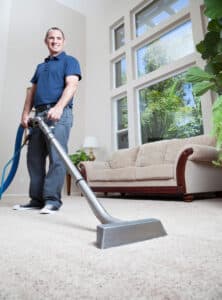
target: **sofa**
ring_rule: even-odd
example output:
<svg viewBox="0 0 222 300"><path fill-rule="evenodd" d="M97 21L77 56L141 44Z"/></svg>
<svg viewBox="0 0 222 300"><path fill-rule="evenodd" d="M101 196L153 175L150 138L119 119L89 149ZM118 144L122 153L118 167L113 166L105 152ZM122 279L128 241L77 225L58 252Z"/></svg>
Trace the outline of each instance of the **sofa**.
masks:
<svg viewBox="0 0 222 300"><path fill-rule="evenodd" d="M81 162L80 169L83 176L91 188L94 192L111 193L146 195L150 197L155 196L173 197L187 201L192 201L195 196L201 197L213 195L214 196L221 195L222 189L222 168L214 166L212 161L217 159L218 153L215 147L215 139L207 134L193 137L178 139L165 140L147 143L134 148L118 150L113 153L109 160L105 161L93 161Z"/></svg>

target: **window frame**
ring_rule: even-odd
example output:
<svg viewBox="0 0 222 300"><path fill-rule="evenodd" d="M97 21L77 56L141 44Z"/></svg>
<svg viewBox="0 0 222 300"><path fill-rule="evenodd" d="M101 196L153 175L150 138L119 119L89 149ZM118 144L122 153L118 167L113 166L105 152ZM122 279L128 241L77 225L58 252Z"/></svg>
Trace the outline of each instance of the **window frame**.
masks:
<svg viewBox="0 0 222 300"><path fill-rule="evenodd" d="M141 76L138 76L137 54L137 51L143 47L151 44L157 40L161 37L172 31L176 29L187 22L191 22L191 30L192 28L192 23L190 19L187 15L185 19L185 17L179 20L171 26L164 30L154 35L152 35L152 37L144 39L142 43L140 43L134 47L133 59L134 67L134 78L136 78L137 79L152 73L150 72ZM173 64L173 63L190 56L191 54L195 53L195 43L194 46L194 52L188 54L178 59L167 64L166 65L169 65ZM165 65L161 65L157 70L159 69L165 66ZM155 70L154 70L153 72L157 71Z"/></svg>
<svg viewBox="0 0 222 300"><path fill-rule="evenodd" d="M120 63L124 57L126 62L126 56L124 52L123 54L119 56L114 60L112 62L112 75L113 73L112 82L112 88L117 89L121 88L123 86L127 83L127 71L126 74L126 82L121 84L118 87L116 84L117 76L116 69L116 65L119 61Z"/></svg>
<svg viewBox="0 0 222 300"><path fill-rule="evenodd" d="M144 1L136 6L131 12L131 23L132 31L131 35L133 40L143 38L143 36L149 36L152 31L155 30L155 27L165 27L169 24L167 23L172 23L172 19L173 20L179 16L185 14L185 12L189 11L189 6L182 9L178 12L175 14L174 14L168 19L155 26L149 30L151 32L146 32L139 36L136 35L136 15L140 12L147 6L149 6L153 4L157 0L146 0L148 1ZM188 0L189 2L192 0Z"/></svg>
<svg viewBox="0 0 222 300"><path fill-rule="evenodd" d="M117 51L118 51L124 47L126 42L125 39L125 24L123 16L122 18L121 18L110 27L110 44L111 48L110 46L111 53L113 53ZM116 49L115 48L115 30L119 28L122 24L124 27L124 45L123 45L120 47Z"/></svg>
<svg viewBox="0 0 222 300"><path fill-rule="evenodd" d="M118 147L118 134L121 133L127 132L128 138L128 145L129 143L129 123L128 106L128 101L127 94L125 93L121 94L119 96L112 99L112 117L114 136L113 134L114 140L114 148L117 149L121 149L119 148ZM127 118L128 124L127 128L122 129L118 129L118 119L117 102L122 100L125 98L126 98L127 104Z"/></svg>
<svg viewBox="0 0 222 300"><path fill-rule="evenodd" d="M115 51L117 51L122 48L125 44L125 27L124 23L121 23L120 25L115 28L114 27L113 33L114 37L113 35L114 42L113 40L114 46L113 44L114 50ZM120 28L123 27L124 39L124 43L120 46L117 48L116 37L117 28L118 29Z"/></svg>

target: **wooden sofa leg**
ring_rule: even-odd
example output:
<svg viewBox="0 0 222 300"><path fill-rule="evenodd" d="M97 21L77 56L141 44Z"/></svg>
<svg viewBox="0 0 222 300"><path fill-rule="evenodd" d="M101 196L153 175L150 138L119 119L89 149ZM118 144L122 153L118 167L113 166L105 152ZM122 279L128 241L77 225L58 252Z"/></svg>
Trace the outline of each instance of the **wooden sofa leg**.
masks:
<svg viewBox="0 0 222 300"><path fill-rule="evenodd" d="M189 195L184 195L183 198L184 201L187 202L192 202L194 200L194 196L191 194L187 194Z"/></svg>

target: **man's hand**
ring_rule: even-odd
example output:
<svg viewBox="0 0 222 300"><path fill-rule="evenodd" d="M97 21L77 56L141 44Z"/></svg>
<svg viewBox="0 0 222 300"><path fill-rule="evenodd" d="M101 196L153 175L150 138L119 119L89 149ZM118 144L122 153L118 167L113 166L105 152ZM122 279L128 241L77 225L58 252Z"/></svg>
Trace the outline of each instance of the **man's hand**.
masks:
<svg viewBox="0 0 222 300"><path fill-rule="evenodd" d="M21 120L21 124L24 128L28 128L29 114L27 114L23 113L22 116Z"/></svg>
<svg viewBox="0 0 222 300"><path fill-rule="evenodd" d="M61 117L63 112L63 108L60 106L55 105L55 106L51 108L48 112L47 117L48 119L54 121L58 121Z"/></svg>

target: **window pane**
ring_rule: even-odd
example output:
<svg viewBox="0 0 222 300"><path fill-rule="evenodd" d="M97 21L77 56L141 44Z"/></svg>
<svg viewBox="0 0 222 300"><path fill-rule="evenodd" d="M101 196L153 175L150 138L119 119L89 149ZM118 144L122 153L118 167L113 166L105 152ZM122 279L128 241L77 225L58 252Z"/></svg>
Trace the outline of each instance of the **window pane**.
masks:
<svg viewBox="0 0 222 300"><path fill-rule="evenodd" d="M126 83L126 61L125 57L123 58L119 61L115 63L115 87L118 87Z"/></svg>
<svg viewBox="0 0 222 300"><path fill-rule="evenodd" d="M125 44L125 39L124 28L124 24L121 25L117 28L114 30L115 50L119 49L119 48Z"/></svg>
<svg viewBox="0 0 222 300"><path fill-rule="evenodd" d="M143 34L149 30L150 28L154 27L170 18L170 17L189 5L188 4L189 0L158 0L153 3L152 4L147 6L135 15L136 29L136 36L139 36Z"/></svg>
<svg viewBox="0 0 222 300"><path fill-rule="evenodd" d="M116 135L117 139L117 145L118 149L127 148L128 148L128 116L127 101L127 97L124 97L116 101L116 114L117 118L116 119L117 123L116 125L117 131Z"/></svg>
<svg viewBox="0 0 222 300"><path fill-rule="evenodd" d="M122 149L127 148L129 147L128 138L128 130L125 130L127 131L117 133L117 145L118 149Z"/></svg>
<svg viewBox="0 0 222 300"><path fill-rule="evenodd" d="M127 98L125 97L117 101L117 129L119 130L124 129L128 127L128 119L127 102Z"/></svg>
<svg viewBox="0 0 222 300"><path fill-rule="evenodd" d="M142 143L166 139L177 138L181 138L199 135L203 133L203 128L202 119L200 97L195 97L192 93L192 84L185 82L185 74L181 74L151 86L140 90L139 93L140 120L141 130L141 139Z"/></svg>
<svg viewBox="0 0 222 300"><path fill-rule="evenodd" d="M179 26L175 29L169 32L162 36L158 39L151 43L137 50L137 72L139 77L144 75L157 69L161 66L167 64L183 57L193 52L194 50L194 46L192 34L192 26L190 21L189 21Z"/></svg>

